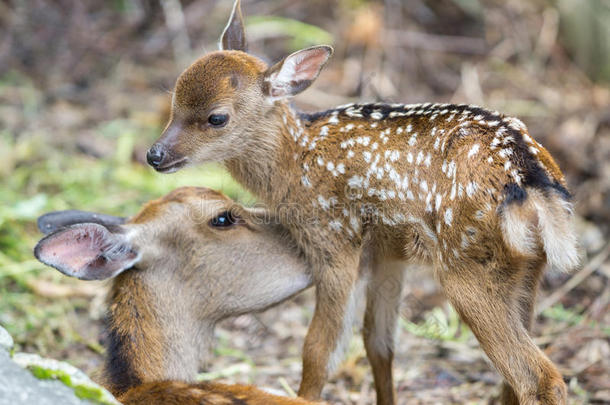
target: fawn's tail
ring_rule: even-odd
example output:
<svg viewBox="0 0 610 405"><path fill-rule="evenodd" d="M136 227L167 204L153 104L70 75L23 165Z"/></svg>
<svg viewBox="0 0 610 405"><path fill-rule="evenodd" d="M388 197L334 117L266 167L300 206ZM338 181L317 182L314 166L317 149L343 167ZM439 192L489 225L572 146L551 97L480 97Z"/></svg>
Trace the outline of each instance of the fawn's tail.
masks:
<svg viewBox="0 0 610 405"><path fill-rule="evenodd" d="M504 206L501 215L501 224L505 243L512 248L523 254L535 254L541 243L547 258L547 263L555 269L562 271L570 271L578 265L579 259L576 233L574 229L574 218L572 204L563 196L551 190L542 191L532 188L526 190L528 196L520 203L515 202Z"/></svg>

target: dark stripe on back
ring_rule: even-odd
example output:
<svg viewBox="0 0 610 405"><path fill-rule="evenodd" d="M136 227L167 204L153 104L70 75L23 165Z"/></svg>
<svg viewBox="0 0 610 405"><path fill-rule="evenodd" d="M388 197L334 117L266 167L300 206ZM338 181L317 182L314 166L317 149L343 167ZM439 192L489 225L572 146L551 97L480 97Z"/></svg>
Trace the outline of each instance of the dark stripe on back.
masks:
<svg viewBox="0 0 610 405"><path fill-rule="evenodd" d="M464 110L468 110L471 116L480 116L480 120L487 121L502 120L505 116L495 111L491 111L481 107L465 104L451 104L425 103L413 105L374 103L366 104L353 104L310 114L306 113L299 113L299 118L309 123L313 123L334 113L340 114L349 109L358 109L362 115L361 119L368 120L373 112L381 114L382 119L394 119L388 115L392 112L399 112L421 110L435 113L445 110L452 111L460 115ZM522 201L527 195L524 188L531 187L547 192L552 189L556 191L566 200L571 199L571 193L556 179L551 179L532 154L520 131L513 129L508 125L504 125L515 141L513 163L521 169L523 177L523 187L508 184L505 190L509 201ZM447 147L450 148L454 139L449 139ZM515 189L521 187L521 191Z"/></svg>
<svg viewBox="0 0 610 405"><path fill-rule="evenodd" d="M550 179L546 171L540 165L537 159L533 156L520 131L507 127L515 140L514 154L517 166L523 169L523 186L540 189L541 191L546 192L550 189L556 190L564 199L571 200L571 195L568 190L555 179Z"/></svg>

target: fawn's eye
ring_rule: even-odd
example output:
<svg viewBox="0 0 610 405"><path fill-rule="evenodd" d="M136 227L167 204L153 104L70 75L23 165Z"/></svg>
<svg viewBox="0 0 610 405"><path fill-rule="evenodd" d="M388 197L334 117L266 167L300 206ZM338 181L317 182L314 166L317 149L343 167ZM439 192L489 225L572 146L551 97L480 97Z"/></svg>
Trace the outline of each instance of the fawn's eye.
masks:
<svg viewBox="0 0 610 405"><path fill-rule="evenodd" d="M213 218L210 222L211 227L224 228L230 227L239 222L239 218L234 215L230 212L226 211Z"/></svg>
<svg viewBox="0 0 610 405"><path fill-rule="evenodd" d="M211 114L208 118L208 123L215 127L221 127L225 125L228 121L228 114Z"/></svg>

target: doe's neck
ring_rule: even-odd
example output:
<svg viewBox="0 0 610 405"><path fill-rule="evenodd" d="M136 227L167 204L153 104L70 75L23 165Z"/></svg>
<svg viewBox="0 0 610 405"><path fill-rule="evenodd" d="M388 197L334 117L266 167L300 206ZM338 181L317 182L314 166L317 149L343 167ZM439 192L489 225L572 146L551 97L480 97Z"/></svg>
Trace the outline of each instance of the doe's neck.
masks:
<svg viewBox="0 0 610 405"><path fill-rule="evenodd" d="M141 271L132 269L120 275L115 279L108 297L109 303L107 325L107 356L105 368L105 377L108 388L113 394L118 395L133 387L147 382L172 379L187 381L194 380L199 368L212 348L214 323L190 319L179 302L180 298L163 290L167 300L176 300L175 304L164 303L160 294L155 294L143 274L134 274Z"/></svg>

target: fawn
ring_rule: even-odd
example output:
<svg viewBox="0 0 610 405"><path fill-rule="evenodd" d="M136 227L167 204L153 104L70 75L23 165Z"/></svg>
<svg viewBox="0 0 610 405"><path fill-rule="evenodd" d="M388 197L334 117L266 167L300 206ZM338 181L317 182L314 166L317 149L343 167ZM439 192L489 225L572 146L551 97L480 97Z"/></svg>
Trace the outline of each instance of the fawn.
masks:
<svg viewBox="0 0 610 405"><path fill-rule="evenodd" d="M309 286L311 281L307 266L281 228L261 210L247 209L215 191L199 188L180 188L160 199L148 203L138 214L127 221L121 218L75 211L69 211L47 214L39 219L39 228L48 235L34 248L37 259L67 275L83 279L113 279L108 299L108 354L105 370L106 385L124 404L193 404L304 405L313 403L305 400L278 397L248 386L211 383L191 383L213 343L215 323L226 317L265 309L288 298Z"/></svg>
<svg viewBox="0 0 610 405"><path fill-rule="evenodd" d="M547 151L529 135L521 120L468 104L351 104L311 114L296 111L286 100L306 89L317 77L333 52L330 46L316 46L293 53L271 67L248 52L239 0L220 39L220 50L205 54L179 76L173 93L171 117L160 139L148 150L147 161L159 172L170 173L190 164L221 161L233 176L273 210L288 205L297 207L298 215L280 216L311 267L316 291L316 308L303 349L303 372L299 395L309 399L318 398L329 373L337 363L350 327L359 262L364 249L372 251L373 273L369 283L364 330L365 346L373 371L379 405L397 403L392 381L393 340L400 294L382 291L386 279L401 283L405 262L421 262L431 264L444 292L506 381L501 395L503 404L564 404L567 390L558 370L528 336L536 291L545 263L566 271L579 263L569 194L562 172Z"/></svg>

